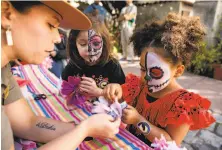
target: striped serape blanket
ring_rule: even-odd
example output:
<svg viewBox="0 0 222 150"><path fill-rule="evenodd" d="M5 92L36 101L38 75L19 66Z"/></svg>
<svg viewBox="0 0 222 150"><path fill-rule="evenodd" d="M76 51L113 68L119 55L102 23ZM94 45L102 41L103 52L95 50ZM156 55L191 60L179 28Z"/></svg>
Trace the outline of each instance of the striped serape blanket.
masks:
<svg viewBox="0 0 222 150"><path fill-rule="evenodd" d="M66 122L74 121L77 124L91 115L91 103L87 102L80 106L76 106L75 110L69 111L66 106L64 100L60 95L59 97L59 92L60 80L45 68L41 65L25 65L21 66L12 68L13 74L27 80L32 81L28 85L21 88L23 94L28 103L36 115L43 116L57 120L60 120ZM120 133L116 135L116 140L104 139L95 139L90 141L86 141L82 142L78 148L80 150L151 150L151 148L138 139L133 135L124 129L120 129ZM32 93L39 94L45 94L48 98L45 100L41 100L35 101L33 97Z"/></svg>

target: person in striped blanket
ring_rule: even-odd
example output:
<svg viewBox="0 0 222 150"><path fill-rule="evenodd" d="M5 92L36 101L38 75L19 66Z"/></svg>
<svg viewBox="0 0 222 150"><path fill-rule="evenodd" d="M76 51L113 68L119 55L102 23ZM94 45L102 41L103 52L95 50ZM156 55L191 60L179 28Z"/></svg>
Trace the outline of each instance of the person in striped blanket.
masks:
<svg viewBox="0 0 222 150"><path fill-rule="evenodd" d="M64 1L1 1L1 106L1 150L14 150L13 136L29 140L46 143L38 150L69 150L77 148L84 139L89 136L104 138L113 138L119 131L120 119L114 120L111 116L104 114L100 114L90 117L82 122L77 126L71 123L63 122L40 116L36 116L23 96L18 85L12 75L9 63L11 60L20 59L30 64L40 64L53 51L55 43L59 43L61 40L58 31L59 26L66 28L87 30L91 27L91 23L88 18L77 9L73 7L68 3Z"/></svg>

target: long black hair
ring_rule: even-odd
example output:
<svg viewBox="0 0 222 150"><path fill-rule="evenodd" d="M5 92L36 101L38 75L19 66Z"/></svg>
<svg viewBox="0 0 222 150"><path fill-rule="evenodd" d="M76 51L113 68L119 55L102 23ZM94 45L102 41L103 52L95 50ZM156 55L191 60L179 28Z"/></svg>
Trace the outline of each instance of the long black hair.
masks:
<svg viewBox="0 0 222 150"><path fill-rule="evenodd" d="M44 5L39 1L10 1L10 2L15 9L19 12L21 13L25 13L29 12L30 8L35 7L33 6Z"/></svg>

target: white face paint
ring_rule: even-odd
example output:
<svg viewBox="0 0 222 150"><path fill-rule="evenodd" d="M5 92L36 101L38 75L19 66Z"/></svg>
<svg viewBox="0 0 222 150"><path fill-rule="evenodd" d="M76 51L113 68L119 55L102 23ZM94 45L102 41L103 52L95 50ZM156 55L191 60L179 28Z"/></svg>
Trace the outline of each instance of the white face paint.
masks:
<svg viewBox="0 0 222 150"><path fill-rule="evenodd" d="M88 33L88 46L89 60L92 64L93 63L99 59L102 53L103 45L103 41L101 36L97 35L95 31L93 30L89 30Z"/></svg>
<svg viewBox="0 0 222 150"><path fill-rule="evenodd" d="M147 81L149 93L150 92L152 93L157 92L165 88L169 83L171 75L170 66L162 60L161 59L160 57L153 52L147 52L145 58L146 71L147 71L145 78Z"/></svg>

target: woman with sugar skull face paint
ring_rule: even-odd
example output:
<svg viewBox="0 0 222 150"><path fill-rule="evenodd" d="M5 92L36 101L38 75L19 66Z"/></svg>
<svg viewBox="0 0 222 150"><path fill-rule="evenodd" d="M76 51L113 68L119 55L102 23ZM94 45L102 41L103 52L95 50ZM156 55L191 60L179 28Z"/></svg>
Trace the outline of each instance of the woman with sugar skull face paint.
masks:
<svg viewBox="0 0 222 150"><path fill-rule="evenodd" d="M131 74L126 77L126 83L122 85L123 95L123 99L133 106L127 107L123 112L123 122L129 124L129 131L150 146L155 137L160 138L162 133L165 136L166 140L174 140L179 146L189 130L196 130L208 127L211 124L216 120L209 114L208 110L210 106L210 101L197 94L188 91L184 89L177 83L176 78L182 75L185 68L189 63L193 54L199 50L199 45L198 43L202 41L205 34L203 26L202 26L198 17L182 17L174 13L169 13L165 20L151 23L150 25L146 25L134 33L131 39L134 45L135 53L140 56L141 76L140 78ZM116 86L116 91L121 91L121 87Z"/></svg>
<svg viewBox="0 0 222 150"><path fill-rule="evenodd" d="M69 76L79 76L82 80L79 87L80 91L85 95L92 98L96 97L103 96L103 89L110 83L114 83L123 84L125 81L125 76L123 71L120 65L116 59L112 57L110 53L111 51L111 43L108 31L103 23L98 19L94 16L89 16L94 26L89 30L83 31L75 30L71 30L68 41L68 52L70 57L70 61L64 70L62 74L62 79L67 81Z"/></svg>

